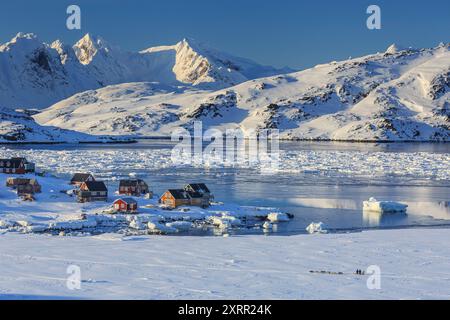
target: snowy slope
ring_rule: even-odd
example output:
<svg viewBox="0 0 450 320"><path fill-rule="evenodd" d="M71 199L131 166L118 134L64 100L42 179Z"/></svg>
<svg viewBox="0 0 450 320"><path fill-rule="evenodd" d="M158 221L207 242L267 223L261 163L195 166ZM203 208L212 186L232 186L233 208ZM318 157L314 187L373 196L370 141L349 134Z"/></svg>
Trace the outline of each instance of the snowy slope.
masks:
<svg viewBox="0 0 450 320"><path fill-rule="evenodd" d="M90 142L98 143L105 142L124 142L128 139L119 138L115 137L95 136L83 133L72 131L50 126L43 126L38 124L31 116L33 112L29 111L21 110L12 111L8 109L0 109L0 143L67 143Z"/></svg>
<svg viewBox="0 0 450 320"><path fill-rule="evenodd" d="M278 128L283 139L348 140L355 141L450 141L449 119L450 115L450 46L442 44L435 48L418 50L410 49L402 50L393 45L385 52L345 61L320 65L304 71L252 80L219 91L207 91L193 88L164 86L158 83L127 83L81 93L59 102L34 117L40 123L92 134L107 134L143 136L169 136L174 128L180 126L191 128L194 121L202 121L204 129L213 128L236 128L249 129ZM171 47L149 49L146 53L159 54L176 49Z"/></svg>
<svg viewBox="0 0 450 320"><path fill-rule="evenodd" d="M42 43L34 34L19 33L10 41L0 46L0 107L21 108L43 108L79 92L100 88L107 85L140 81L156 81L164 84L200 86L204 83L207 88L217 89L226 87L259 77L287 72L287 70L261 66L251 61L222 53L190 40L185 40L164 50L160 48L152 48L139 52L127 52L109 44L104 39L87 34L72 47L57 40L51 44Z"/></svg>

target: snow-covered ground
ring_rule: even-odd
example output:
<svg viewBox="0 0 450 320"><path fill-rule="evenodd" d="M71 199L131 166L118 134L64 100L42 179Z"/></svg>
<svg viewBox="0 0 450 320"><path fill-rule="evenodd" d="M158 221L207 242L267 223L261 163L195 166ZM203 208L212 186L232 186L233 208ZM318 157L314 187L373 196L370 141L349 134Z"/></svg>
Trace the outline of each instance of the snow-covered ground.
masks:
<svg viewBox="0 0 450 320"><path fill-rule="evenodd" d="M41 235L26 235L10 234L0 235L0 299L78 298L97 299L436 299L450 299L450 248L447 244L450 237L450 229L414 229L410 230L375 231L347 234L310 235L285 237L244 236L236 237L171 237L151 236L125 237L107 234L95 237L65 237ZM371 265L379 266L381 273L381 290L369 290L366 283L369 276L354 275L356 269L366 270ZM81 276L81 290L69 290L66 285L68 277L67 268L72 265L80 266Z"/></svg>

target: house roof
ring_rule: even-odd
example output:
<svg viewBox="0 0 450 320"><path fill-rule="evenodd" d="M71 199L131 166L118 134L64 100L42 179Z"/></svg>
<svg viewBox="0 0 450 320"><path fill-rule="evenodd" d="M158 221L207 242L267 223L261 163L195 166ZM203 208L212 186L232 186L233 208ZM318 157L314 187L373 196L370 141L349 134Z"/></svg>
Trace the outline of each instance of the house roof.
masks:
<svg viewBox="0 0 450 320"><path fill-rule="evenodd" d="M118 199L115 201L113 202L115 203L119 201L122 201L128 204L137 204L137 201L132 198L120 198L122 199Z"/></svg>
<svg viewBox="0 0 450 320"><path fill-rule="evenodd" d="M25 184L29 184L31 180L26 178L9 178L6 180L10 183L12 183L16 185Z"/></svg>
<svg viewBox="0 0 450 320"><path fill-rule="evenodd" d="M76 181L77 182L85 182L88 178L92 176L93 178L92 174L88 173L75 173L71 180L72 182Z"/></svg>
<svg viewBox="0 0 450 320"><path fill-rule="evenodd" d="M210 191L206 184L202 183L191 183L186 186L186 188L189 187L196 192L203 193L210 193Z"/></svg>
<svg viewBox="0 0 450 320"><path fill-rule="evenodd" d="M169 189L168 192L170 192L175 199L183 200L187 200L193 198L193 199L198 198L202 198L203 196L201 193L197 192L185 191L187 190L181 189Z"/></svg>
<svg viewBox="0 0 450 320"><path fill-rule="evenodd" d="M188 192L182 189L169 189L168 192L172 194L172 196L176 199L182 200L186 200L190 199L189 194Z"/></svg>
<svg viewBox="0 0 450 320"><path fill-rule="evenodd" d="M139 179L129 179L125 180L120 180L119 185L121 187L127 187L136 186L142 183L146 183L143 180Z"/></svg>
<svg viewBox="0 0 450 320"><path fill-rule="evenodd" d="M102 181L85 181L84 183L89 191L107 191L107 188L104 182Z"/></svg>

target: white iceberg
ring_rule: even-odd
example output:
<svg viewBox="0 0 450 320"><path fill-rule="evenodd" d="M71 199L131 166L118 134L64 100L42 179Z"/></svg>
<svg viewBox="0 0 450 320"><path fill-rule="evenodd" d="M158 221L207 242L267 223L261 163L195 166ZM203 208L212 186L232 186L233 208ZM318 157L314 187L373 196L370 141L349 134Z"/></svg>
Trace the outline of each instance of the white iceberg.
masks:
<svg viewBox="0 0 450 320"><path fill-rule="evenodd" d="M285 213L276 212L274 213L270 213L267 217L268 220L273 223L280 222L288 222L289 220L289 216Z"/></svg>
<svg viewBox="0 0 450 320"><path fill-rule="evenodd" d="M378 201L374 198L370 198L369 201L364 201L363 204L363 209L366 211L370 211L384 213L391 213L400 212L404 213L407 211L408 205L403 204L401 203L390 201Z"/></svg>
<svg viewBox="0 0 450 320"><path fill-rule="evenodd" d="M176 229L179 231L187 231L192 228L193 224L191 222L185 221L173 221L175 222L166 223L166 225L167 227Z"/></svg>
<svg viewBox="0 0 450 320"><path fill-rule="evenodd" d="M149 231L156 233L161 233L166 234L179 232L178 231L176 228L168 226L156 221L149 221L147 225Z"/></svg>
<svg viewBox="0 0 450 320"><path fill-rule="evenodd" d="M233 216L224 215L222 216L212 216L208 218L211 224L218 227L222 229L226 229L232 227L240 226L242 224L241 220Z"/></svg>
<svg viewBox="0 0 450 320"><path fill-rule="evenodd" d="M323 222L316 223L312 222L306 229L306 231L310 234L324 234L329 232L325 229Z"/></svg>

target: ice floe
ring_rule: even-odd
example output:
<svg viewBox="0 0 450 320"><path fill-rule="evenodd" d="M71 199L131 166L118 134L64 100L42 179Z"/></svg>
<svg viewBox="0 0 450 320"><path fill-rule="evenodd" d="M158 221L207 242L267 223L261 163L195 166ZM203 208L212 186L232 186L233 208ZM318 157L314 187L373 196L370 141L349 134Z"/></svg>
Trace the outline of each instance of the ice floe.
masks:
<svg viewBox="0 0 450 320"><path fill-rule="evenodd" d="M363 206L364 210L369 211L384 213L393 213L397 212L404 213L407 211L408 205L397 202L391 201L378 201L374 198L370 198L369 201L365 201L363 202Z"/></svg>
<svg viewBox="0 0 450 320"><path fill-rule="evenodd" d="M325 228L324 224L322 222L316 223L312 222L306 229L306 231L310 234L324 234L329 232L325 229Z"/></svg>

